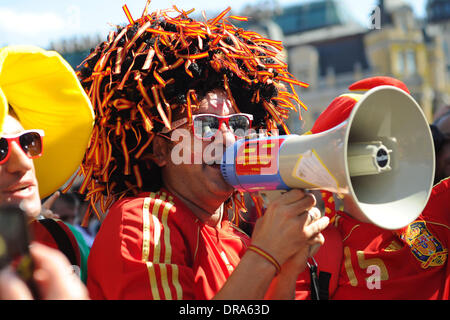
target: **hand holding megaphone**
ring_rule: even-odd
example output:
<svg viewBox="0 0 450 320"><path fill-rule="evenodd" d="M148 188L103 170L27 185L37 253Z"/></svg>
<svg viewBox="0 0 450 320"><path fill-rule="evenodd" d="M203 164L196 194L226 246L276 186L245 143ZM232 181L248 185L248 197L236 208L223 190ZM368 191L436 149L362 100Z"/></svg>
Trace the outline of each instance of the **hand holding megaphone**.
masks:
<svg viewBox="0 0 450 320"><path fill-rule="evenodd" d="M265 213L256 223L252 236L252 245L262 248L273 256L287 273L298 274L305 268L307 259L324 243L324 239L321 233L328 225L329 221L328 217L321 217L320 211L314 207L316 202L314 196L299 189L294 189L284 193L278 198L270 202Z"/></svg>

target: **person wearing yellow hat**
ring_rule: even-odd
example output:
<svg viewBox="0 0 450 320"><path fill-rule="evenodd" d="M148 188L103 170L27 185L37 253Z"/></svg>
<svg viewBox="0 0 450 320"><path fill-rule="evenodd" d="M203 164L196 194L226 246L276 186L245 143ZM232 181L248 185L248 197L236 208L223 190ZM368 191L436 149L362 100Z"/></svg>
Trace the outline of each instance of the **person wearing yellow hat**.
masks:
<svg viewBox="0 0 450 320"><path fill-rule="evenodd" d="M39 192L41 199L50 195L65 183L76 170L81 162L92 130L94 114L90 102L78 81L71 67L56 51L45 51L37 47L25 46L10 46L0 49L0 98L2 111L0 111L0 123L3 127L4 118L10 106L25 130L34 129L44 130L44 144L45 152L35 160L36 174L39 184Z"/></svg>
<svg viewBox="0 0 450 320"><path fill-rule="evenodd" d="M56 52L48 51L32 46L9 46L0 49L0 206L8 205L19 206L27 216L33 240L58 249L65 253L71 264L80 267L81 263L80 251L76 240L69 227L60 221L49 219L39 219L42 210L41 199L50 195L63 185L74 173L82 160L92 128L94 116L91 104L70 65Z"/></svg>

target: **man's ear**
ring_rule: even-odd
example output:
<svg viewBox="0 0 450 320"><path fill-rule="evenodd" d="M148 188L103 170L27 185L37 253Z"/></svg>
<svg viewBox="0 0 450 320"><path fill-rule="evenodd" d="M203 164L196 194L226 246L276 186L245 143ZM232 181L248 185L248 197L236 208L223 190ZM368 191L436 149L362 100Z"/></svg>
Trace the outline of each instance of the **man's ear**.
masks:
<svg viewBox="0 0 450 320"><path fill-rule="evenodd" d="M170 149L169 141L165 138L158 135L156 135L153 140L152 142L153 154L153 160L159 167L163 167L167 164L170 159L171 147Z"/></svg>

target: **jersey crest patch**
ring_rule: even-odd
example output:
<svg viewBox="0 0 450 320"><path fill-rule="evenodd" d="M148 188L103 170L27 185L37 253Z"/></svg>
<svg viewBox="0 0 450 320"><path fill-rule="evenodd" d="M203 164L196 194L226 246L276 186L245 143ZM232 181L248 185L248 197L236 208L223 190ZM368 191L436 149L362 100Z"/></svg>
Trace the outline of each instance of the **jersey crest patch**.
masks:
<svg viewBox="0 0 450 320"><path fill-rule="evenodd" d="M410 224L405 232L402 236L402 238L409 246L413 254L421 263L421 267L425 269L429 267L440 266L444 264L447 258L448 250L444 248L437 238L427 229L425 221L417 221Z"/></svg>

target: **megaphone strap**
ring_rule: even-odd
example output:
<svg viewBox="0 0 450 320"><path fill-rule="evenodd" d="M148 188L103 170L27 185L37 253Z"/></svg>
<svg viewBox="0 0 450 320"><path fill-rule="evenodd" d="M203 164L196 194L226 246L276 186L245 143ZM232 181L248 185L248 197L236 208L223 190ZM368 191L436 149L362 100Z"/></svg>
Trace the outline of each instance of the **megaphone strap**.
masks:
<svg viewBox="0 0 450 320"><path fill-rule="evenodd" d="M319 269L316 260L312 257L310 257L307 265L310 271L311 287L311 300L329 300L329 283L331 278L331 274L327 272L321 271L318 272Z"/></svg>
<svg viewBox="0 0 450 320"><path fill-rule="evenodd" d="M314 263L307 262L307 266L308 266L310 272L311 286L311 299L314 300L320 300L319 289L319 282L317 272L317 264L314 258L312 256L309 260L313 262Z"/></svg>

